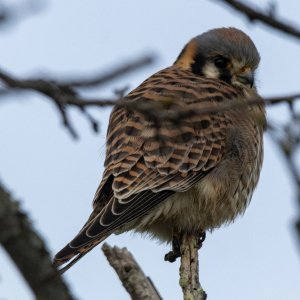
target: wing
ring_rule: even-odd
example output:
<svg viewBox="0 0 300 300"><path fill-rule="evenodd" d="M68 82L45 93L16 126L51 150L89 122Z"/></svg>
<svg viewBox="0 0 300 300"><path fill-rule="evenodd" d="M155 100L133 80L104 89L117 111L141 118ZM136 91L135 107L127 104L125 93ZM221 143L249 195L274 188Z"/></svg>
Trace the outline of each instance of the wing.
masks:
<svg viewBox="0 0 300 300"><path fill-rule="evenodd" d="M188 190L218 164L224 152L227 128L230 121L223 113L193 115L188 118L179 118L185 113L195 110L217 107L219 102L225 99L237 97L235 90L229 85L221 81L197 77L190 72L171 67L152 76L127 96L122 104L114 108L110 118L107 140L105 168L103 179L96 193L93 205L94 209L89 219L81 231L56 257L56 261L64 261L75 253L83 253L93 247L116 229L125 225L136 218L141 216L176 192L182 192ZM131 108L136 105L145 108L143 112ZM161 113L167 117L163 120L155 117ZM147 113L147 109L152 107L157 109ZM172 121L166 116L173 116Z"/></svg>

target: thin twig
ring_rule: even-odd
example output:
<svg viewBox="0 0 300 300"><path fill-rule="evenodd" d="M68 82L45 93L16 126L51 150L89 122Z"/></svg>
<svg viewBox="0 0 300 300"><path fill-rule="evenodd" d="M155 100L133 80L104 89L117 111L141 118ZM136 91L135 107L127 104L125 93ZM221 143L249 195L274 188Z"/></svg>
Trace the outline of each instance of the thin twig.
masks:
<svg viewBox="0 0 300 300"><path fill-rule="evenodd" d="M112 68L112 70L92 75L94 76L89 76L85 78L79 78L72 80L63 81L59 83L60 86L71 87L89 88L95 86L99 86L123 76L140 68L152 64L154 61L154 55L146 55L132 61L124 63L123 65Z"/></svg>
<svg viewBox="0 0 300 300"><path fill-rule="evenodd" d="M118 275L120 280L127 291L130 295L132 300L162 300L162 299L150 278L146 276L130 252L125 248L111 247L105 242L102 247L102 251L103 251L110 264L114 269Z"/></svg>
<svg viewBox="0 0 300 300"><path fill-rule="evenodd" d="M56 299L69 300L73 299L68 288L63 281L58 272L54 267L50 258L50 254L46 248L45 243L33 228L27 216L20 208L18 202L14 200L11 196L0 183L0 242L20 271L31 288L37 299L50 300Z"/></svg>
<svg viewBox="0 0 300 300"><path fill-rule="evenodd" d="M285 33L298 39L300 39L300 29L286 22L280 20L274 16L274 9L270 12L266 13L262 12L257 9L255 9L249 5L244 2L233 0L214 0L214 1L225 4L243 14L247 16L248 19L252 22L259 21L271 27L271 28L279 30L281 32Z"/></svg>

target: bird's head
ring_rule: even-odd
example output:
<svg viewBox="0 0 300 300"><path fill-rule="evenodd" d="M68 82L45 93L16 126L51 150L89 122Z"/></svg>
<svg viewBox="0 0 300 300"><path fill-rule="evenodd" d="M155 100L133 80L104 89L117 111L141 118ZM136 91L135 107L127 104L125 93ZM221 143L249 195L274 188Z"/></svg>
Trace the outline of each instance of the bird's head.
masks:
<svg viewBox="0 0 300 300"><path fill-rule="evenodd" d="M255 88L254 81L255 70L257 69L260 59L259 53L251 39L243 32L235 28L219 28L211 30L193 38L184 48L175 62L175 65L182 69L189 70L198 75L208 78L215 78L223 80L235 86Z"/></svg>

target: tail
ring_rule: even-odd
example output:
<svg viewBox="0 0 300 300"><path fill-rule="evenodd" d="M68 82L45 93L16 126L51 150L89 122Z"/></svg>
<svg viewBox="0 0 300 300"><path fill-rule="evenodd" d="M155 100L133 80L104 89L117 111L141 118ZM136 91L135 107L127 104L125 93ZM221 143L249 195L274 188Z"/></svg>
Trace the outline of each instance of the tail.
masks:
<svg viewBox="0 0 300 300"><path fill-rule="evenodd" d="M94 201L94 208L91 214L79 233L73 240L55 255L53 263L56 267L60 268L59 271L61 275L71 267L85 255L110 235L112 231L108 231L106 225L100 224L100 220L102 213L105 213L105 209L106 205L110 203L110 208L113 203L114 198L112 189L113 177L110 173L104 173L104 176L100 185L97 191ZM93 229L92 235L88 234L90 229ZM110 210L107 212L110 213Z"/></svg>
<svg viewBox="0 0 300 300"><path fill-rule="evenodd" d="M84 256L96 246L104 240L108 235L97 238L90 238L90 241L87 241L88 237L86 236L85 232L82 232L77 236L68 244L56 254L53 260L53 264L57 267L60 274L62 274L70 268Z"/></svg>

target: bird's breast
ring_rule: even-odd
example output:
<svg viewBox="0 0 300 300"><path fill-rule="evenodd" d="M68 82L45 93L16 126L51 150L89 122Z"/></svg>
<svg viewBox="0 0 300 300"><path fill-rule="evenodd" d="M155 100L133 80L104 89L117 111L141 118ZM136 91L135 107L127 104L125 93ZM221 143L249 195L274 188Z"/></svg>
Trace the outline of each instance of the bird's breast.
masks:
<svg viewBox="0 0 300 300"><path fill-rule="evenodd" d="M262 139L258 136L255 141L250 142L246 139L240 138L238 131L229 136L229 141L227 141L227 148L223 158L209 173L191 188L184 192L178 192L173 195L153 209L146 215L139 219L135 225L135 229L140 232L146 232L165 241L171 241L173 230L198 233L207 230L212 230L219 227L223 224L230 223L240 214L244 212L251 199L254 189L258 181L262 160ZM258 135L262 133L257 132Z"/></svg>

